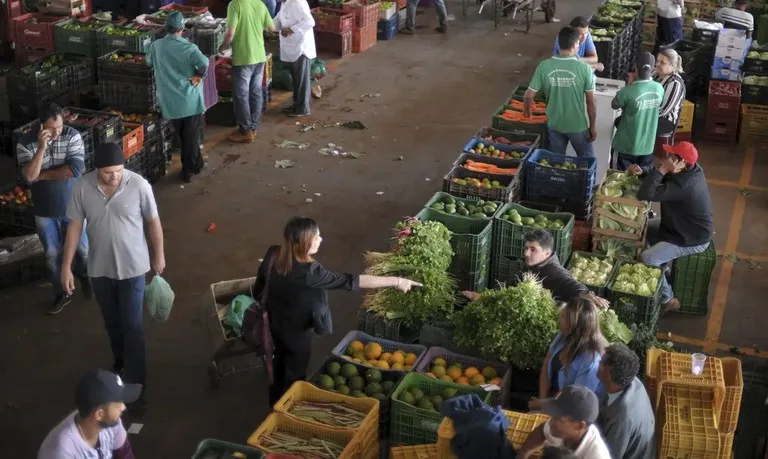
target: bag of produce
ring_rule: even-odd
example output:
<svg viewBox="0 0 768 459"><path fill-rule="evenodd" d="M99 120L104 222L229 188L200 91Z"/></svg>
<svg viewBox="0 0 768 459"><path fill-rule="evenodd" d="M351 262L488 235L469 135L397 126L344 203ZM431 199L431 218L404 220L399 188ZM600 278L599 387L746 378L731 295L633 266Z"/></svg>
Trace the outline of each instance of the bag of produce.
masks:
<svg viewBox="0 0 768 459"><path fill-rule="evenodd" d="M151 316L155 319L161 322L166 322L170 315L175 298L175 294L166 280L159 275L155 275L149 285L146 286L144 294L144 302Z"/></svg>
<svg viewBox="0 0 768 459"><path fill-rule="evenodd" d="M250 295L238 295L232 300L226 318L227 324L239 333L242 328L243 319L245 312L255 301Z"/></svg>

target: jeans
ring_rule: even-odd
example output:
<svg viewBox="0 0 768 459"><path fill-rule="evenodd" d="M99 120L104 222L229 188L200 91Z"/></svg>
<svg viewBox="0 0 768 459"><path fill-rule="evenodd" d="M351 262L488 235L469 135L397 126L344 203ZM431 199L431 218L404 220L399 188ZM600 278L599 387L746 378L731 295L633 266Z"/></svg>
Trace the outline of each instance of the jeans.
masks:
<svg viewBox="0 0 768 459"><path fill-rule="evenodd" d="M105 277L97 277L91 279L95 297L100 308L113 355L116 369L120 370L124 366L124 380L129 383L146 384L146 351L143 324L142 310L145 284L145 275L121 280L112 279Z"/></svg>
<svg viewBox="0 0 768 459"><path fill-rule="evenodd" d="M262 82L265 62L256 64L241 66L232 66L232 73L233 104L236 121L242 133L257 129L260 123L263 104Z"/></svg>
<svg viewBox="0 0 768 459"><path fill-rule="evenodd" d="M300 114L310 114L311 89L310 76L310 60L305 55L301 55L295 62L288 63L291 72L293 87L293 108L295 113Z"/></svg>
<svg viewBox="0 0 768 459"><path fill-rule="evenodd" d="M181 148L181 155L182 173L187 176L199 173L203 166L203 161L200 149L200 136L202 129L202 114L172 120L175 131L179 137Z"/></svg>
<svg viewBox="0 0 768 459"><path fill-rule="evenodd" d="M45 254L46 262L56 298L64 294L61 284L61 271L63 248L66 231L69 221L67 217L35 217L36 231L42 243ZM87 260L89 247L85 229L83 229L80 242L76 250L76 254L73 264L73 273L82 279L87 276Z"/></svg>
<svg viewBox="0 0 768 459"><path fill-rule="evenodd" d="M657 20L656 41L654 47L653 54L656 56L660 48L673 43L683 38L683 18L665 18L657 15Z"/></svg>
<svg viewBox="0 0 768 459"><path fill-rule="evenodd" d="M640 255L641 261L646 264L652 266L661 267L667 264L671 261L684 256L694 255L702 252L706 250L710 243L687 247L680 246L664 241L660 241L643 251ZM663 305L673 298L673 293L672 288L667 279L665 273L661 277L661 301Z"/></svg>
<svg viewBox="0 0 768 459"><path fill-rule="evenodd" d="M590 140L590 135L589 130L579 133L562 133L555 130L548 126L549 151L564 155L567 153L568 142L572 145L575 152L578 157L594 157L594 152L592 143Z"/></svg>
<svg viewBox="0 0 768 459"><path fill-rule="evenodd" d="M635 164L643 168L647 166L652 166L654 159L654 154L635 156L623 153L614 153L617 155L616 168L621 171L626 171L631 165Z"/></svg>
<svg viewBox="0 0 768 459"><path fill-rule="evenodd" d="M276 0L262 0L262 1L267 8L272 19L273 18L274 19L276 15L277 11L276 10Z"/></svg>
<svg viewBox="0 0 768 459"><path fill-rule="evenodd" d="M407 6L406 21L405 28L409 30L415 30L415 19L419 0L407 0ZM446 27L447 23L447 11L444 0L434 0L434 4L437 14L440 27Z"/></svg>

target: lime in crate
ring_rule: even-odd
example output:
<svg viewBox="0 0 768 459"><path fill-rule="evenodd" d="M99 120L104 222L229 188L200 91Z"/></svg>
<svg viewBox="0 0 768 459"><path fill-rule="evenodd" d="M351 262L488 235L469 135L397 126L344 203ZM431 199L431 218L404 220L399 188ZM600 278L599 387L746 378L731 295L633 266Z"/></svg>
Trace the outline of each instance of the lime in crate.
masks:
<svg viewBox="0 0 768 459"><path fill-rule="evenodd" d="M515 146L495 143L475 138L471 140L464 148L464 152L487 157L512 160L516 160L517 164L509 167L519 167L521 162L530 152L532 148L525 146Z"/></svg>
<svg viewBox="0 0 768 459"><path fill-rule="evenodd" d="M643 324L655 330L660 312L661 278L664 272L659 268L646 265L642 263L627 261L620 261L616 267L613 278L609 284L607 296L613 308L622 322L628 325L633 324Z"/></svg>
<svg viewBox="0 0 768 459"><path fill-rule="evenodd" d="M544 198L560 198L583 203L590 202L593 196L596 176L597 164L596 158L592 157L579 158L563 155L540 149L534 151L527 157L526 162L525 182L527 199Z"/></svg>
<svg viewBox="0 0 768 459"><path fill-rule="evenodd" d="M524 258L525 245L524 238L527 233L537 229L544 229L550 232L555 240L554 252L558 257L561 263L566 263L571 253L574 221L574 215L566 213L553 213L533 210L514 203L507 203L498 211L493 220L493 227L494 253L503 256Z"/></svg>
<svg viewBox="0 0 768 459"><path fill-rule="evenodd" d="M487 172L479 172L467 169L459 165L455 165L451 170L443 179L443 191L457 197L479 199L493 201L507 202L512 198L513 185L518 175L495 174Z"/></svg>

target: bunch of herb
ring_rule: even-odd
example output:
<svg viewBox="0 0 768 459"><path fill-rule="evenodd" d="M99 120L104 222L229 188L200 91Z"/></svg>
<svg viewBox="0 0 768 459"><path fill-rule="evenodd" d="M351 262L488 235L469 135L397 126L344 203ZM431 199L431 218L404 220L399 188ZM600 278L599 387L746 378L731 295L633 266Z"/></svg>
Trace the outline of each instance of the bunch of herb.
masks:
<svg viewBox="0 0 768 459"><path fill-rule="evenodd" d="M676 351L674 344L670 341L662 341L657 338L655 327L651 327L645 324L633 324L629 327L632 333L632 339L628 346L638 355L641 363L640 368L641 375L644 369L647 355L647 350L652 347L664 350L670 352Z"/></svg>
<svg viewBox="0 0 768 459"><path fill-rule="evenodd" d="M523 370L539 368L551 342L558 330L557 308L549 290L545 289L533 273L525 273L520 283L513 287L503 287L498 290L487 290L481 293L478 299L469 303L463 311L454 315L454 339L457 345L472 347L487 357L499 359Z"/></svg>
<svg viewBox="0 0 768 459"><path fill-rule="evenodd" d="M601 311L600 316L600 323L601 331L603 335L609 343L621 342L626 345L630 343L633 338L632 330L619 320L619 319L615 311L611 309Z"/></svg>

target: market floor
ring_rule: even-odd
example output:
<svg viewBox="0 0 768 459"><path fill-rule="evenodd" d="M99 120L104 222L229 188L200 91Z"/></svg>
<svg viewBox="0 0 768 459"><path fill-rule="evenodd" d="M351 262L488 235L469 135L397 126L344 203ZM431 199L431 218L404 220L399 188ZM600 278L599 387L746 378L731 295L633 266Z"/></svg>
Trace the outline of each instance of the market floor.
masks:
<svg viewBox="0 0 768 459"><path fill-rule="evenodd" d="M268 412L265 376L259 369L225 377L218 392L207 388L206 365L222 339L207 295L212 282L253 276L266 247L280 241L282 226L289 217L300 213L318 220L325 240L319 258L330 269L359 272L364 250L387 250L391 227L401 217L415 213L441 185L441 181L464 144L490 117L515 85L525 84L538 60L550 53L559 24L537 24L528 35L513 30L510 23L495 31L488 18L462 18L458 2L448 3L457 16L447 37L432 32L435 21L432 9L419 16L419 35L379 43L373 49L331 65L323 99L314 102L312 119L300 121L317 124L315 129L300 133L294 119L285 119L273 105L255 144L240 146L225 143L223 129L209 129L206 135L210 169L193 183L183 186L176 176L169 176L155 186L166 235L167 278L178 295L170 323L146 322L149 364L148 407L140 434L131 437L138 458L189 458L199 440L209 437L243 443ZM72 408L73 383L87 368L111 365L108 344L95 303L77 300L56 317L43 316L42 307L50 300L50 286L32 285L0 293L0 368L3 372L0 405L0 443L16 457L32 457L48 430ZM716 207L718 250L727 256L719 260L712 284L712 311L707 318L686 317L663 319L661 327L685 343L715 351L738 345L755 354L755 346L768 348L766 335L760 332L760 299L768 287L760 264L768 260L766 184L768 159L764 150L705 146L701 148ZM340 338L354 327L360 294L332 292L335 334L317 339L311 367L315 368ZM330 143L365 155L356 160L322 156L318 150ZM598 2L592 0L578 10L568 4L561 5L560 18L592 12ZM364 132L326 125L357 119L369 127ZM301 150L275 148L283 139L312 144ZM292 159L292 168L275 168L275 160ZM216 232L205 231L211 222L216 224ZM251 362L235 362L239 368Z"/></svg>

